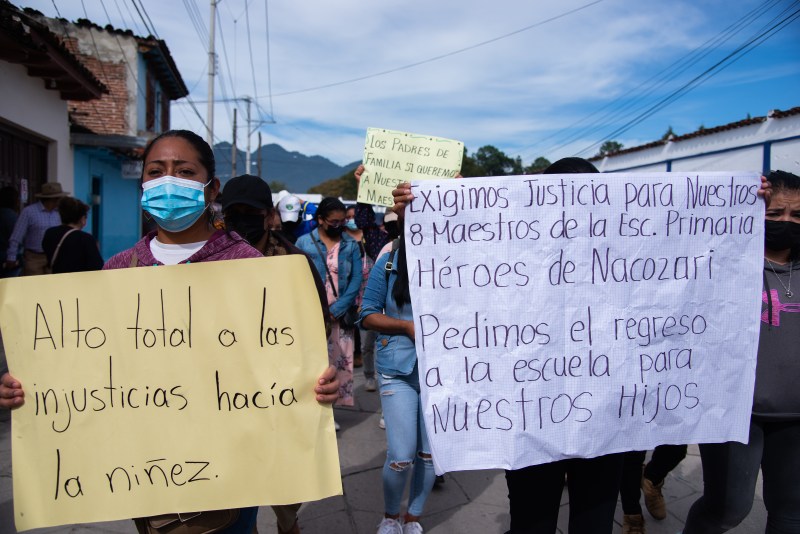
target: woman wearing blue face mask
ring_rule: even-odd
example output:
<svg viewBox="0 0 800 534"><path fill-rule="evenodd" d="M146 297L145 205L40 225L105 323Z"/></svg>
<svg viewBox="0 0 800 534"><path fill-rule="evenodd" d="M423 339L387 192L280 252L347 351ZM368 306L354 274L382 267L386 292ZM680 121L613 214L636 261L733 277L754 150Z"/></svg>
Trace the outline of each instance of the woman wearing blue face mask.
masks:
<svg viewBox="0 0 800 534"><path fill-rule="evenodd" d="M105 263L104 269L153 266L262 257L260 253L239 236L214 228L211 206L219 190L219 181L215 176L215 164L212 150L204 140L192 132L184 130L174 130L163 133L149 144L143 155L143 183L142 206L158 225L156 230L147 234L131 248L114 256ZM0 408L16 408L24 404L24 393L21 384L6 372L0 379ZM238 510L233 516L233 522L217 532L227 534L249 534L255 529L257 506ZM314 387L317 402L331 403L337 399L339 386L334 367L328 367ZM144 533L146 518L137 519L137 527Z"/></svg>

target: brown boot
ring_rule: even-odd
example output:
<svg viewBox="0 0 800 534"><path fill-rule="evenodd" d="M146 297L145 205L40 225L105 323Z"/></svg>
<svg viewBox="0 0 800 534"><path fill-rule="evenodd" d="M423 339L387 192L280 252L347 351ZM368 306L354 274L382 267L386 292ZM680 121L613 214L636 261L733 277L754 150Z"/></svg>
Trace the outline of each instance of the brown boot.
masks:
<svg viewBox="0 0 800 534"><path fill-rule="evenodd" d="M623 521L622 534L646 534L645 521L642 514L623 515Z"/></svg>
<svg viewBox="0 0 800 534"><path fill-rule="evenodd" d="M655 484L647 478L643 476L641 486L644 497L646 507L651 516L656 519L661 520L666 519L666 508L664 498L662 494L662 490L664 483L663 479L659 484Z"/></svg>

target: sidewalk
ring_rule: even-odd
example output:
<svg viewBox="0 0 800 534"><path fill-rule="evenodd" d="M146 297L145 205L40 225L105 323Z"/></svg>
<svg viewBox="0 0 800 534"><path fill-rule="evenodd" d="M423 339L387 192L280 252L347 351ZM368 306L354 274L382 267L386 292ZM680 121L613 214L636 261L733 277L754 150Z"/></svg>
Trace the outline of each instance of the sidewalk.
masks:
<svg viewBox="0 0 800 534"><path fill-rule="evenodd" d="M303 534L374 534L382 515L381 471L385 456L385 435L378 425L379 398L377 393L364 392L362 374L356 370L356 406L351 409L336 409L336 419L341 425L338 444L344 491L343 495L304 505L299 514ZM503 471L492 470L453 473L447 474L445 483L435 489L429 499L422 522L427 534L503 534L508 528L507 493ZM667 478L664 490L669 516L663 521L656 521L645 512L648 534L675 534L681 531L688 509L702 492L702 474L697 446L691 446L687 457ZM0 534L14 534L10 441L10 424L8 411L0 411ZM136 532L131 521L117 521L35 530L31 533L67 533L86 534L109 533L131 534ZM756 500L749 516L732 534L744 534L764 532L766 516L759 482ZM277 534L274 517L269 507L262 507L259 512L258 531L262 534ZM561 532L567 533L568 501L565 491L559 521ZM622 511L618 505L614 532L621 532Z"/></svg>

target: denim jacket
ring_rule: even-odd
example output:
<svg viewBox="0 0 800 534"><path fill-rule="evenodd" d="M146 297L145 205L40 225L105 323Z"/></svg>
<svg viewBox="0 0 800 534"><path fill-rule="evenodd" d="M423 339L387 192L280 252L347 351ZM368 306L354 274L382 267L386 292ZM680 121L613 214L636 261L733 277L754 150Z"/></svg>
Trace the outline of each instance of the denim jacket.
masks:
<svg viewBox="0 0 800 534"><path fill-rule="evenodd" d="M408 303L398 309L397 305L392 296L392 290L397 279L397 269L393 266L388 281L386 280L385 269L390 253L382 255L376 262L371 272L363 297L360 319L362 321L369 315L376 313L382 313L390 317L413 321L412 305ZM376 338L376 351L375 366L377 371L383 374L392 376L403 375L410 375L414 370L417 359L414 340L403 334L389 334L378 332ZM396 253L393 262L396 266Z"/></svg>
<svg viewBox="0 0 800 534"><path fill-rule="evenodd" d="M343 234L340 241L338 257L338 299L330 305L330 312L334 317L339 318L345 313L348 308L354 304L362 282L362 269L360 249L357 242L347 235ZM321 278L327 280L326 260L327 249L324 243L319 239L319 229L315 229L297 239L296 246L309 256ZM315 245L315 241L319 248Z"/></svg>

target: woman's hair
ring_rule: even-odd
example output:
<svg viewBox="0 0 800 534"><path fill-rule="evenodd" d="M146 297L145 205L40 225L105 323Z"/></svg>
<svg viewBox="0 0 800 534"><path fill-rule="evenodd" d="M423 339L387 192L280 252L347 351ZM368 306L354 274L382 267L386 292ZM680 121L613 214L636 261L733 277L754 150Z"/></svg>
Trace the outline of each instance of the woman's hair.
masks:
<svg viewBox="0 0 800 534"><path fill-rule="evenodd" d="M17 211L18 205L19 193L15 187L11 186L5 186L0 189L0 208L9 208Z"/></svg>
<svg viewBox="0 0 800 534"><path fill-rule="evenodd" d="M800 177L794 174L784 171L777 170L771 171L767 178L772 186L773 193L784 191L796 191L800 190Z"/></svg>
<svg viewBox="0 0 800 534"><path fill-rule="evenodd" d="M346 212L346 207L340 200L334 197L324 197L317 207L316 216L317 219L326 219L331 212L336 211L341 211Z"/></svg>
<svg viewBox="0 0 800 534"><path fill-rule="evenodd" d="M400 236L396 239L399 239L399 246L395 252L395 256L393 260L397 271L397 277L392 292L392 296L396 304L399 308L411 302L408 270L407 266L406 251L404 232L401 229Z"/></svg>
<svg viewBox="0 0 800 534"><path fill-rule="evenodd" d="M214 153L212 149L205 140L193 132L186 130L170 130L161 134L152 140L146 147L142 158L143 162L146 162L150 152L154 145L159 141L165 138L176 137L183 139L190 143L198 152L201 165L205 168L208 173L208 178L213 179L216 173Z"/></svg>
<svg viewBox="0 0 800 534"><path fill-rule="evenodd" d="M73 197L62 197L58 203L58 210L62 224L74 224L80 221L83 217L87 215L90 208L90 206L83 202Z"/></svg>
<svg viewBox="0 0 800 534"><path fill-rule="evenodd" d="M553 163L544 170L542 174L560 174L599 173L598 169L591 163L583 158L575 157L566 157L568 158L563 158Z"/></svg>

